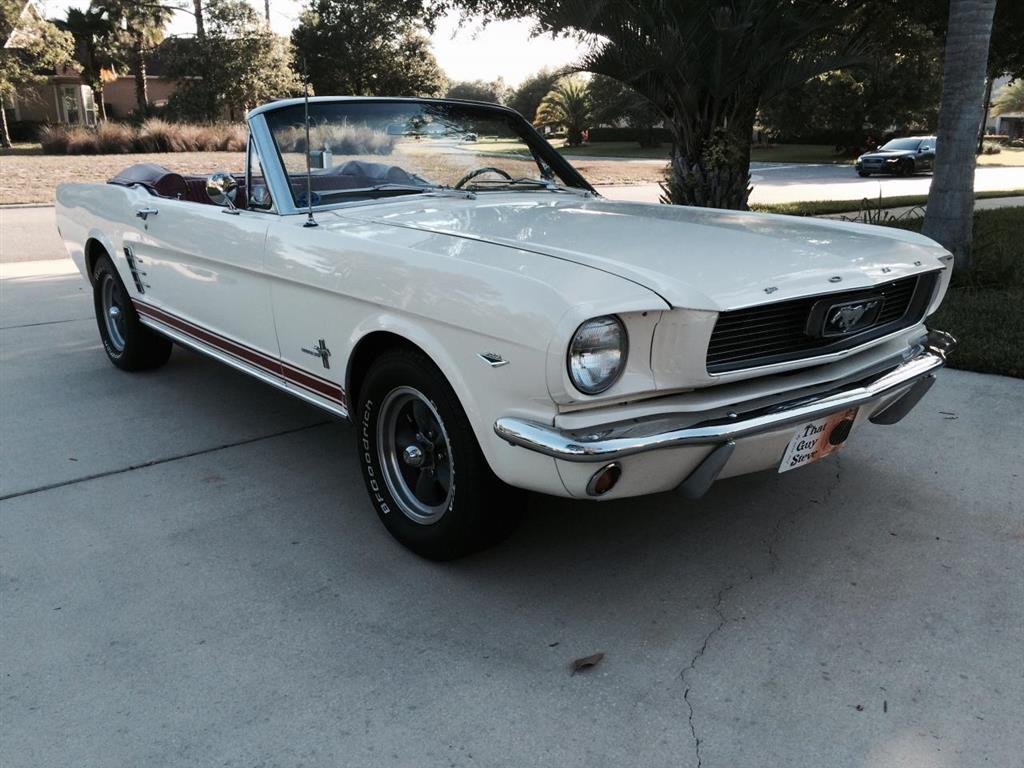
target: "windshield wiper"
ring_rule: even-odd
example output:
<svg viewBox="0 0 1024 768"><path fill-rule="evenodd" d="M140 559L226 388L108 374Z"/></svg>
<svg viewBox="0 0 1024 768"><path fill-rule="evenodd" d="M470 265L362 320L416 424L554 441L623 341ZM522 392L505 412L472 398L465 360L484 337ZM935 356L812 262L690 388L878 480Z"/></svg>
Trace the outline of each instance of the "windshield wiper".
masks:
<svg viewBox="0 0 1024 768"><path fill-rule="evenodd" d="M556 192L566 192L574 194L590 195L589 191L558 185L553 180L538 178L521 177L507 180L503 179L494 179L474 180L472 186L503 187L538 188Z"/></svg>
<svg viewBox="0 0 1024 768"><path fill-rule="evenodd" d="M433 185L429 186L394 183L382 183L368 187L353 189L346 189L326 192L327 195L338 195L363 194L377 192L385 192L399 194L422 194L436 196L446 196L466 198L475 198L475 194L468 190L458 190L448 187Z"/></svg>

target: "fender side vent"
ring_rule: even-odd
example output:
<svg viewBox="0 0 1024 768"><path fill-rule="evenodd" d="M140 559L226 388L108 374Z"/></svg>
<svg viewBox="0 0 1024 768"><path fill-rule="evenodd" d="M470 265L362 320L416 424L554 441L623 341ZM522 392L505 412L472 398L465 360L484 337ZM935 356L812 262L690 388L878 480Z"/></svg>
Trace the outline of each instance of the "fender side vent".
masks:
<svg viewBox="0 0 1024 768"><path fill-rule="evenodd" d="M147 274L139 270L137 265L135 256L129 247L124 247L125 256L134 282L137 289L140 294L144 294L146 286L143 282L141 278Z"/></svg>

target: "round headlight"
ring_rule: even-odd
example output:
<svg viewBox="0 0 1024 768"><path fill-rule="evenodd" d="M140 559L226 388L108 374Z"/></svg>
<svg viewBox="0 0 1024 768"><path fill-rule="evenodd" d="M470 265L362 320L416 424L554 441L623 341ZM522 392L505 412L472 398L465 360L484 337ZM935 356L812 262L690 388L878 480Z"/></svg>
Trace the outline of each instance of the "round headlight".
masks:
<svg viewBox="0 0 1024 768"><path fill-rule="evenodd" d="M569 345L567 357L568 371L573 384L580 392L591 395L598 394L611 387L625 368L628 348L627 334L620 320L612 316L603 316L586 321L576 331Z"/></svg>

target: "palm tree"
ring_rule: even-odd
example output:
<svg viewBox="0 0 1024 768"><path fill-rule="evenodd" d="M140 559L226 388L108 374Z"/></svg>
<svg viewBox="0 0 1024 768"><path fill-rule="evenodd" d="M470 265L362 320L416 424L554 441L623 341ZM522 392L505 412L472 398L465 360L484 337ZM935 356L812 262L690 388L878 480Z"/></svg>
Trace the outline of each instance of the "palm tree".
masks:
<svg viewBox="0 0 1024 768"><path fill-rule="evenodd" d="M996 116L1013 112L1024 112L1024 79L1018 79L1005 85L998 93L993 103L993 115Z"/></svg>
<svg viewBox="0 0 1024 768"><path fill-rule="evenodd" d="M69 7L64 20L54 20L55 26L73 35L75 46L75 57L81 68L81 77L92 89L98 100L101 120L107 119L103 94L105 72L112 70L117 61L115 41L117 28L104 13L91 7L84 10Z"/></svg>
<svg viewBox="0 0 1024 768"><path fill-rule="evenodd" d="M951 0L945 52L943 85L937 136L941 151L937 154L923 227L924 234L937 241L953 253L955 269L968 269L972 233L974 172L976 163L975 146L978 128L977 104L981 104L985 88L986 66L996 0Z"/></svg>
<svg viewBox="0 0 1024 768"><path fill-rule="evenodd" d="M118 28L122 48L126 50L133 70L135 82L137 109L143 116L149 112L149 105L146 67L149 54L163 39L165 28L177 8L155 0L96 0L94 8Z"/></svg>
<svg viewBox="0 0 1024 768"><path fill-rule="evenodd" d="M760 103L820 73L854 62L852 35L846 35L844 26L860 5L855 2L822 2L818 0L564 0L540 4L537 12L541 28L579 33L592 42L591 50L578 65L580 69L611 77L628 85L657 108L673 138L671 165L665 187L665 200L672 203L739 209L746 208L749 191L749 155L755 115Z"/></svg>
<svg viewBox="0 0 1024 768"><path fill-rule="evenodd" d="M538 108L535 122L539 125L559 126L565 128L569 147L582 144L582 132L589 127L592 116L592 107L587 86L579 77L568 77L558 81L542 100Z"/></svg>

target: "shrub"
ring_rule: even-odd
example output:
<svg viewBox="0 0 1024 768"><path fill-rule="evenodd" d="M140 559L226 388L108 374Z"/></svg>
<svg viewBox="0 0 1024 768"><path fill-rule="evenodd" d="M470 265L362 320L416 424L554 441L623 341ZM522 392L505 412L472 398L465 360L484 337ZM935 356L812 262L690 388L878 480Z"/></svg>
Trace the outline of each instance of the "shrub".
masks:
<svg viewBox="0 0 1024 768"><path fill-rule="evenodd" d="M95 131L79 127L75 127L68 130L67 147L67 153L71 154L90 155L97 154L98 148L96 135Z"/></svg>
<svg viewBox="0 0 1024 768"><path fill-rule="evenodd" d="M393 151L395 140L393 136L365 125L346 124L318 125L310 128L310 140L314 148L329 147L335 154L354 155L387 155ZM295 126L278 133L276 137L281 151L303 153L306 146L305 128Z"/></svg>
<svg viewBox="0 0 1024 768"><path fill-rule="evenodd" d="M40 128L38 136L42 150L46 154L68 154L68 132L66 128L62 126L51 126L47 125Z"/></svg>
<svg viewBox="0 0 1024 768"><path fill-rule="evenodd" d="M105 122L99 125L95 131L95 146L98 154L124 154L134 151L134 132L130 127L119 123Z"/></svg>
<svg viewBox="0 0 1024 768"><path fill-rule="evenodd" d="M191 147L188 142L186 124L173 124L161 119L156 118L147 120L139 127L136 140L137 151L154 153L190 151Z"/></svg>
<svg viewBox="0 0 1024 768"><path fill-rule="evenodd" d="M986 140L983 144L982 154L987 155L993 155L1000 154L1001 150L999 144L987 141Z"/></svg>
<svg viewBox="0 0 1024 768"><path fill-rule="evenodd" d="M209 124L173 123L157 118L150 118L137 127L127 123L105 122L94 128L59 126L47 126L41 129L39 137L44 154L123 154L136 152L155 153L202 151L245 151L248 135L245 125L231 123Z"/></svg>

